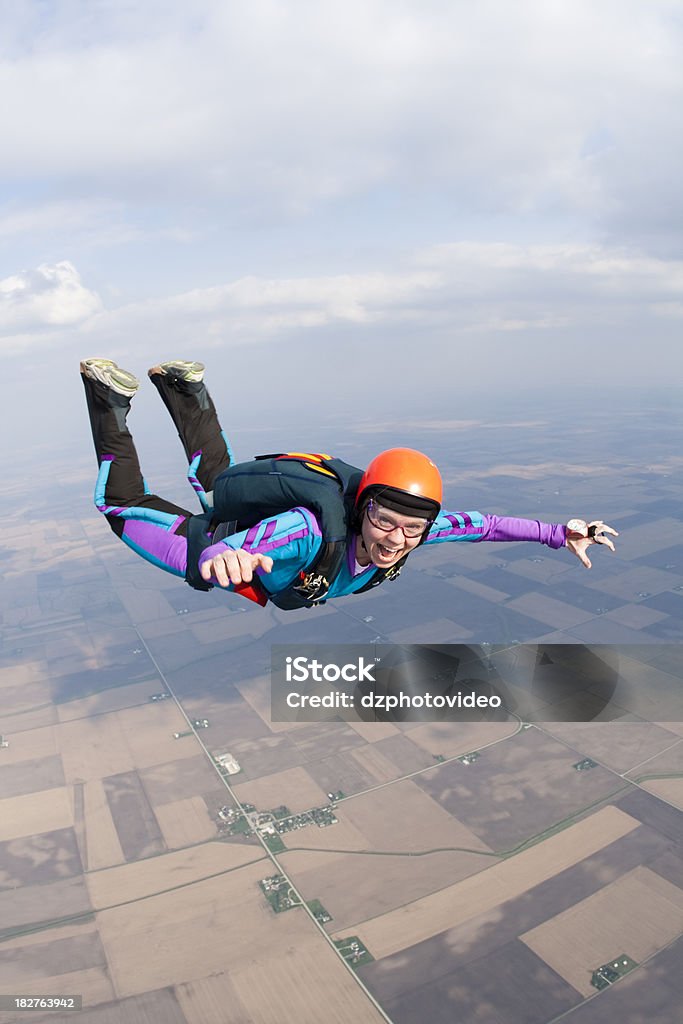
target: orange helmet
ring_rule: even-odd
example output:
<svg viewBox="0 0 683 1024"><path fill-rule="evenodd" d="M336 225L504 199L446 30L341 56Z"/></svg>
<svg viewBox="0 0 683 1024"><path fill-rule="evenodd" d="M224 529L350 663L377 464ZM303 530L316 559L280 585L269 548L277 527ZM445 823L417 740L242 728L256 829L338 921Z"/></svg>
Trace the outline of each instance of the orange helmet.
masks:
<svg viewBox="0 0 683 1024"><path fill-rule="evenodd" d="M436 466L424 453L408 448L394 448L380 453L370 463L360 481L356 501L356 508L360 513L371 498L376 497L388 508L405 515L416 515L431 519L435 518L440 509L442 500L442 479Z"/></svg>

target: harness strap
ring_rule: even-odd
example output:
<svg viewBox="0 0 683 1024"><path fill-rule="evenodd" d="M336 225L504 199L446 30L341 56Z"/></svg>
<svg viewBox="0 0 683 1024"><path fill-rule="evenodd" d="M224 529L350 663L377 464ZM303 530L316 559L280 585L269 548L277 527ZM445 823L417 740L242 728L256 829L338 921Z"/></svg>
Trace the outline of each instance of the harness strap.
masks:
<svg viewBox="0 0 683 1024"><path fill-rule="evenodd" d="M387 580L392 581L398 578L409 555L405 555L402 559L393 566L385 570L377 570L365 584L353 593L358 594L363 593L379 585Z"/></svg>
<svg viewBox="0 0 683 1024"><path fill-rule="evenodd" d="M187 563L185 580L193 589L206 592L212 590L214 585L202 579L199 569L199 559L204 549L236 531L237 522L214 524L212 512L191 516L187 522ZM269 599L265 588L255 576L251 582L233 585L234 592L262 606L266 605Z"/></svg>
<svg viewBox="0 0 683 1024"><path fill-rule="evenodd" d="M212 512L207 512L191 516L187 521L187 562L185 580L193 589L206 592L213 589L213 585L202 578L199 571L199 559L203 550L212 543Z"/></svg>

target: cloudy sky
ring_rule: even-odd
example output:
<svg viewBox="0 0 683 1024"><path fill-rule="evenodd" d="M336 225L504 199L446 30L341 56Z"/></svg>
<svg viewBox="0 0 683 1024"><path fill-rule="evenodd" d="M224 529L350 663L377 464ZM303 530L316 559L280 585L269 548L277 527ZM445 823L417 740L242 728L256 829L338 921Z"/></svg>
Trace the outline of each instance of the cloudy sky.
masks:
<svg viewBox="0 0 683 1024"><path fill-rule="evenodd" d="M320 410L378 408L448 405L469 389L490 393L516 386L569 388L603 380L620 386L670 384L680 375L683 316L683 53L683 10L679 0L363 0L194 0L135 0L2 0L0 42L0 343L11 380L30 379L41 398L63 392L79 403L76 363L84 355L109 355L140 374L158 358L193 356L209 363L215 389L246 415L252 399L281 406L294 390L324 395Z"/></svg>

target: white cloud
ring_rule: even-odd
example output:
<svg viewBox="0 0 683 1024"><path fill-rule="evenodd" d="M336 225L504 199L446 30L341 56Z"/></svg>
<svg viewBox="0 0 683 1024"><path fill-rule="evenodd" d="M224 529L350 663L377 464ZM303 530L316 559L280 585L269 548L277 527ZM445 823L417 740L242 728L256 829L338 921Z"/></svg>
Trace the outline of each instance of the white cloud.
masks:
<svg viewBox="0 0 683 1024"><path fill-rule="evenodd" d="M521 295L530 287L538 294L544 287L553 295L559 283L568 295L578 286L583 292L587 289L596 296L625 298L651 301L669 295L673 299L683 291L683 260L664 259L621 248L596 245L523 245L507 243L481 243L459 242L430 247L419 254L418 261L420 265L450 273L471 296L482 288L492 291L494 286Z"/></svg>
<svg viewBox="0 0 683 1024"><path fill-rule="evenodd" d="M81 323L101 309L101 303L98 295L84 287L76 268L67 260L51 265L43 264L34 270L25 271L0 280L0 335L18 336L23 348L30 338L37 338L32 332L39 332L45 328L70 326Z"/></svg>
<svg viewBox="0 0 683 1024"><path fill-rule="evenodd" d="M74 269L66 264L78 301L64 313L43 315L42 322L60 322L56 316L72 315L83 321L80 332L89 345L103 349L128 345L132 338L138 351L145 345L151 358L158 357L158 348L186 347L188 337L196 348L229 351L236 347L268 344L284 352L294 339L315 341L322 348L343 329L352 328L338 352L352 351L360 343L367 361L382 363L387 338L393 338L383 372L403 374L402 345L414 352L416 339L448 365L460 360L463 349L472 345L509 351L512 344L524 359L543 355L539 364L551 378L564 363L563 347L548 339L580 339L579 347L600 345L601 360L612 358L620 373L634 373L625 357L626 347L641 344L631 322L647 333L650 364L660 374L665 356L671 371L674 363L666 334L660 338L657 326L676 319L683 276L683 262L665 261L605 248L492 245L465 243L422 250L405 270L286 278L244 277L220 285L103 309L94 295L82 286ZM53 284L47 293L55 299L62 291ZM32 304L40 292L35 286L29 290ZM12 278L11 291L16 295L18 278Z"/></svg>
<svg viewBox="0 0 683 1024"><path fill-rule="evenodd" d="M148 339L151 351L160 338L168 346L192 337L197 344L218 348L273 341L284 342L295 333L304 336L310 331L323 342L329 332L345 326L356 328L361 339L382 338L389 332L445 341L479 334L497 338L514 332L533 348L535 336L580 329L589 344L600 339L603 356L611 349L602 336L606 327L627 326L635 315L651 325L679 317L683 272L683 261L668 261L595 246L515 246L508 244L463 243L437 246L416 253L411 264L402 270L283 278L249 276L206 288L105 308L98 295L83 284L75 266L65 261L0 280L0 324L5 334L22 332L21 346L25 347L33 329L36 343L41 341L45 327L75 325L93 342L118 345L122 338ZM622 336L611 343L615 357L623 343ZM651 351L658 349L657 335L652 331Z"/></svg>
<svg viewBox="0 0 683 1024"><path fill-rule="evenodd" d="M19 384L8 399L20 403L26 372L49 399L56 380L75 390L77 360L86 355L109 355L137 372L161 358L207 355L213 386L236 422L260 403L288 410L309 399L313 416L325 417L330 409L395 416L459 417L471 391L488 401L517 388L551 394L587 383L657 385L681 378L683 138L679 128L683 97L681 0L451 0L296 0L197 0L191 4L176 0L29 0L4 6L0 51L2 169L0 173L0 345L23 356L10 362Z"/></svg>
<svg viewBox="0 0 683 1024"><path fill-rule="evenodd" d="M44 4L34 5L35 25L21 25L8 61L0 67L1 94L14 98L0 109L5 174L50 177L127 198L146 196L251 198L296 215L331 199L355 195L376 187L435 188L464 208L522 214L564 211L586 215L616 231L620 224L639 231L638 208L649 209L648 228L665 231L678 197L683 141L677 128L682 99L681 28L676 0L609 0L597 5L590 0L418 4L385 0L291 4L270 0L241 4L202 0L190 8L182 3L132 5L104 3L58 5L46 24ZM21 43L33 27L37 41L30 49Z"/></svg>

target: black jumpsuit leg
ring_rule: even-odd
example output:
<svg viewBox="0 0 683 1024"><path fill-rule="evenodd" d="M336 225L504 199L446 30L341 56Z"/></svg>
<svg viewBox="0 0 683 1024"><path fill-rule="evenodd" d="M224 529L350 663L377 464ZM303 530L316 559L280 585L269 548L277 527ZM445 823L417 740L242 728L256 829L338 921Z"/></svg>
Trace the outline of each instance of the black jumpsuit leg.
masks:
<svg viewBox="0 0 683 1024"><path fill-rule="evenodd" d="M127 518L120 515L122 511L130 512L134 509L157 511L166 515L188 518L192 513L156 495L147 492L134 443L126 422L130 406L130 399L117 393L105 385L82 374L93 439L99 468L108 463L104 488L99 505L113 530L120 538L123 534ZM184 532L184 523L180 523L175 532L181 536Z"/></svg>
<svg viewBox="0 0 683 1024"><path fill-rule="evenodd" d="M195 471L196 478L205 492L212 492L215 478L234 461L229 445L220 425L214 404L203 382L189 382L171 372L150 374L150 378L160 395L173 420L189 463L200 455Z"/></svg>

